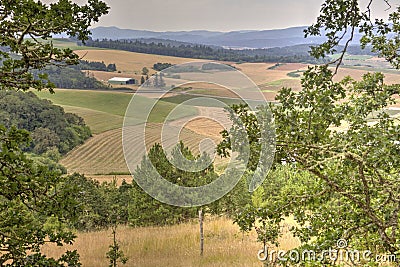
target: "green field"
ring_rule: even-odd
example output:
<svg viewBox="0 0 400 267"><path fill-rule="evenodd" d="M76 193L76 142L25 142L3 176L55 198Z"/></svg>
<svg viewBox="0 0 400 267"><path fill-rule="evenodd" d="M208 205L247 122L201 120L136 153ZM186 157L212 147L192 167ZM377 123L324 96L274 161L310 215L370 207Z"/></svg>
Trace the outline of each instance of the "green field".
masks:
<svg viewBox="0 0 400 267"><path fill-rule="evenodd" d="M77 114L83 118L84 118L85 122L90 126L92 133L97 134L110 130L121 128L123 121L124 117L122 116L112 114L96 110L79 107L73 106L63 105L65 112Z"/></svg>
<svg viewBox="0 0 400 267"><path fill-rule="evenodd" d="M373 57L369 55L353 55L345 54L344 59L345 60L365 60L370 59ZM338 58L342 55L339 53L331 55L330 54L330 58L333 60L339 59Z"/></svg>
<svg viewBox="0 0 400 267"><path fill-rule="evenodd" d="M182 95L178 95L170 97L163 98L163 102L168 103L180 104L181 103L185 101L192 100L193 98L193 102L190 104L195 106L212 107L218 107L222 108L226 106L227 105L229 106L235 104L240 104L245 102L239 99L218 97L203 95L205 96L186 94L180 94ZM211 102L206 99L202 99L202 97L209 98L222 102L221 104L214 102L216 101L211 101ZM250 99L249 103L261 104L265 103L262 101L251 101Z"/></svg>
<svg viewBox="0 0 400 267"><path fill-rule="evenodd" d="M104 48L100 48L84 46L85 45L80 46L75 42L67 40L68 39L58 38L54 38L49 40L52 41L54 46L58 48L69 48L72 50L104 50Z"/></svg>
<svg viewBox="0 0 400 267"><path fill-rule="evenodd" d="M83 117L94 133L99 133L113 129L121 128L126 109L133 95L132 93L110 92L100 91L78 90L67 89L67 90L56 89L54 95L46 91L34 92L41 98L47 99L58 105L63 106L67 112L71 112ZM158 123L163 122L172 109L176 107L176 104L168 102L160 101L156 104L147 121L147 115L140 111L147 106L153 104L155 100L140 96L136 96L139 104L135 106L135 114L129 114L129 118L134 120L137 119L138 123L145 121ZM197 110L193 107L186 106L180 109L180 113L170 119L176 119L197 114Z"/></svg>

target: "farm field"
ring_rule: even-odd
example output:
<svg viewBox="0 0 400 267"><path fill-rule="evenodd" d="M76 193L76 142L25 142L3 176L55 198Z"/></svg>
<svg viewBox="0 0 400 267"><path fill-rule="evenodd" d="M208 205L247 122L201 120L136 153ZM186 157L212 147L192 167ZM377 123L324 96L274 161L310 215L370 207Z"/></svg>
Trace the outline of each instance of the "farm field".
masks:
<svg viewBox="0 0 400 267"><path fill-rule="evenodd" d="M145 54L125 51L115 50L111 50L91 49L89 50L79 50L75 51L82 59L90 61L104 61L105 64L115 63L118 71L121 71L121 74L133 74L140 75L141 71L143 67L147 67L150 70L149 75L156 73L152 68L154 64L159 62L162 63L180 64L190 62L201 61L205 60L201 60L186 58L181 58L168 56Z"/></svg>
<svg viewBox="0 0 400 267"><path fill-rule="evenodd" d="M118 129L112 130L96 135L83 144L67 154L67 156L60 161L67 168L70 173L77 172L89 175L108 175L112 176L116 173L130 174L125 162L122 144L122 128ZM136 164L139 164L144 154L143 141L139 137L143 134L141 126L130 126L129 130L129 140L132 147L125 148L125 152L129 155L130 160L134 160ZM195 153L199 153L198 148L200 141L208 137L216 142L220 139L215 134L206 136L197 133L184 127L179 134L180 139ZM145 134L147 149L149 149L153 144L161 142L161 132L163 125L154 123L147 125ZM171 147L175 146L175 141L171 138L164 142ZM162 129L170 134L176 130L175 126ZM213 149L209 146L208 150ZM203 123L199 125L205 126Z"/></svg>
<svg viewBox="0 0 400 267"><path fill-rule="evenodd" d="M106 112L80 107L66 105L62 105L66 113L67 112L77 114L82 117L85 121L90 127L93 134L98 134L106 131L120 128L123 123L124 117L119 115L111 114Z"/></svg>
<svg viewBox="0 0 400 267"><path fill-rule="evenodd" d="M254 232L248 235L240 232L237 225L233 225L232 221L224 217L214 218L206 216L204 223L204 255L200 258L199 251L199 238L197 221L172 226L139 228L119 227L117 231L117 238L121 244L121 249L129 259L127 266L150 267L158 266L173 267L193 267L197 266L208 267L231 266L244 267L262 267L263 265L257 258L257 253L261 248L261 244L256 242L256 237ZM61 248L54 246L46 246L43 250L46 254L56 256L66 249L77 249L81 257L83 266L94 267L104 267L108 266L105 255L112 240L111 231L104 231L85 233L79 233L74 245ZM284 233L281 239L281 249L287 250L294 247L298 241Z"/></svg>
<svg viewBox="0 0 400 267"><path fill-rule="evenodd" d="M100 133L112 129L121 128L126 109L132 97L132 93L98 91L63 89L55 89L56 94L51 94L45 91L39 92L35 92L38 96L52 101L53 103L64 107L67 112L72 112L84 118L86 122L93 131L93 133ZM161 101L160 100L155 107L149 118L149 122L163 122L166 117L177 104ZM196 109L190 106L181 108L181 113L177 114L177 118L170 118L175 119L182 117L196 115L197 113ZM132 119L137 119L138 123L145 121L146 117L140 112L127 115ZM140 103L144 106L154 103L152 99L147 97L137 96L140 100ZM137 105L136 109L140 111L142 107Z"/></svg>
<svg viewBox="0 0 400 267"><path fill-rule="evenodd" d="M129 77L140 79L142 67L147 67L150 71L149 75L156 73L152 68L153 64L160 62L164 63L179 64L191 62L205 62L206 60L173 57L167 56L154 55L123 51L115 50L101 50L91 49L89 50L80 50L74 51L83 59L93 61L103 61L105 64L116 63L119 73L110 73L98 71L91 71L94 77L100 80L105 81L114 76ZM275 65L275 63L248 63L238 64L231 62L220 62L224 64L230 64L238 70L242 72L255 82L257 85L261 85L278 80L285 79L291 79L286 74L292 71L303 70L307 68L306 64L293 63L283 64L274 69L268 69ZM275 91L279 88L270 88L270 89ZM299 78L291 78L298 81L299 81ZM264 88L262 89L266 90L269 88Z"/></svg>
<svg viewBox="0 0 400 267"><path fill-rule="evenodd" d="M60 162L67 167L69 172L80 172L105 181L110 180L114 174L129 174L122 151L122 144L121 129L126 108L132 96L130 92L76 90L56 89L56 94L51 95L47 92L37 92L39 96L50 100L56 104L63 106L66 111L75 113L84 118L86 122L91 128L94 136L83 145L71 152ZM296 90L300 89L300 77L296 76L307 68L306 64L243 63L245 64L231 64L256 82L268 100L273 100L276 93L282 87L291 87ZM87 60L96 61L103 61L107 63L116 63L122 71L122 75L128 76L133 71L140 71L144 65L151 69L152 64L159 62L167 62L175 64L186 62L190 59L143 54L112 50L81 50L77 52ZM156 109L150 116L149 122L154 123L159 123L164 121L166 115L178 104L201 95L209 95L227 104L239 103L238 101L229 97L236 97L226 89L218 88L214 85L197 83L165 96L157 105ZM216 142L220 139L219 133L222 129L216 122L202 118L191 121L185 125L185 129L181 134L181 139L192 149L196 151L199 143L203 138L210 137ZM207 114L207 110L212 110L216 107L207 103L201 103L202 107L188 107L177 117L171 119L175 120L200 114ZM337 76L338 79L350 74L356 78L360 78L366 71L362 69L346 68L340 70ZM149 133L155 135L151 137L145 136L151 145L160 140L155 136L157 131L152 123ZM386 82L390 83L399 82L399 74L386 73ZM139 95L145 104L152 100L152 95ZM130 115L138 119L138 123L143 122L143 115L139 113ZM374 60L369 57L360 57L356 60ZM107 73L107 79L116 73ZM96 75L105 75L102 71ZM170 125L177 125L174 121Z"/></svg>
<svg viewBox="0 0 400 267"><path fill-rule="evenodd" d="M205 60L198 60L165 56L153 55L130 52L115 50L81 50L75 51L84 59L91 61L103 61L107 64L115 62L120 73L111 73L96 71L91 71L94 77L100 80L105 81L112 77L116 76L140 78L142 68L147 67L150 71L150 75L156 72L152 68L153 64L160 62L167 62L173 64L178 64L190 62L199 62ZM299 63L245 63L239 64L231 62L222 62L220 63L230 64L238 70L242 72L255 82L263 92L265 98L269 101L273 101L278 90L283 87L290 87L297 91L301 89L300 80L302 72L307 69L308 65ZM350 75L357 79L361 78L363 74L369 71L383 71L386 77L385 81L390 84L400 81L399 73L387 68L380 58L360 55L362 56L349 56L345 58L344 67L340 69L337 75L337 80L341 79L346 76ZM195 86L189 91L192 93L216 96L227 96L232 97L231 93L225 90L210 91L207 85ZM184 81L187 74L186 74L181 76ZM134 89L138 86L127 86Z"/></svg>
<svg viewBox="0 0 400 267"><path fill-rule="evenodd" d="M111 63L117 63L117 69L122 73L110 73L95 71L91 71L94 77L100 80L105 81L114 76L132 77L140 80L141 70L145 65L150 70L150 74L156 73L151 68L154 63L161 62L166 62L174 64L178 64L203 60L197 60L182 58L145 54L114 50L78 50L77 53L86 60L95 61L104 61L106 64ZM283 87L290 87L297 91L301 89L300 80L300 76L303 71L307 69L308 65L299 63L283 63L279 64L271 63L244 63L240 64L229 62L220 62L231 65L252 79L259 87L268 101L273 101L278 90ZM344 59L345 66L339 70L336 80L338 80L350 75L357 79L361 78L363 74L369 71L383 71L386 77L384 82L391 83L395 83L399 81L400 77L398 72L389 69L380 58L359 55L361 56L349 56ZM194 86L189 92L196 94L201 94L215 96L227 96L232 97L231 93L225 90L210 90L206 84L199 86ZM127 86L133 89L138 88L135 86ZM181 77L184 81L185 74Z"/></svg>
<svg viewBox="0 0 400 267"><path fill-rule="evenodd" d="M40 97L48 99L57 104L63 106L66 111L75 113L84 118L86 122L91 128L94 136L83 145L71 152L60 162L67 167L69 172L81 172L103 180L110 180L113 174L129 174L122 151L122 143L121 130L126 108L133 95L128 92L76 90L56 89L56 94L50 94L46 92L36 92ZM296 90L300 90L300 73L307 68L307 64L290 63L286 64L258 63L230 64L250 77L259 86L267 100L273 100L276 93L281 87L291 87ZM146 66L150 69L153 64L159 62L165 62L176 64L194 60L189 59L143 54L112 50L78 50L78 54L91 61L103 61L107 64L116 63L121 72L121 76L128 76L141 71L142 66ZM167 114L178 104L201 95L211 96L227 104L238 103L233 93L223 88L205 83L196 83L165 96L157 105L156 108L149 118L149 122L154 123L163 122ZM186 124L184 130L181 134L181 139L192 149L196 151L199 143L203 138L210 137L216 142L220 139L219 133L222 129L213 121L202 118L194 120ZM199 114L207 114L207 110L213 110L213 104L201 103L202 107L186 107L178 117L171 119L179 121L180 118L190 117ZM344 68L339 71L337 79L342 78L347 75L351 75L358 79L365 73L366 69ZM155 136L145 137L151 145L159 141L153 123L149 132ZM386 82L392 83L400 81L398 74L386 73ZM102 75L103 79L108 79L117 73L94 72L95 76ZM150 103L152 96L144 94L139 96L143 104ZM130 115L140 123L146 118L139 112ZM373 61L372 57L358 57L351 60ZM185 78L188 74L184 74L181 80Z"/></svg>
<svg viewBox="0 0 400 267"><path fill-rule="evenodd" d="M122 149L122 128L125 110L133 94L117 92L92 91L84 90L68 90L56 89L56 94L50 94L47 92L37 92L39 96L50 100L64 108L66 112L71 112L83 117L93 132L94 136L85 143L69 153L60 162L67 168L69 173L77 172L83 173L100 181L110 181L114 175L128 174L129 170L127 169ZM216 123L211 121L212 131L210 131L210 121L201 118L196 120L188 122L182 131L180 137L194 152L198 152L198 146L201 140L209 137L217 143L220 139L219 133L223 128ZM149 131L146 136L146 140L148 143L148 148L157 142L160 142L160 134L161 124L154 124L164 120L166 115L176 106L176 103L161 101L157 104L153 113L151 113L149 122L154 122L148 126ZM199 107L186 107L176 116L171 118L178 122L180 118L191 117L200 113ZM139 113L132 116L136 119L139 125L144 119L140 112L139 106ZM132 132L133 139L142 134L138 132ZM152 100L145 97L139 97L143 102ZM142 154L138 154L137 161L141 160ZM129 176L122 179L129 180ZM203 112L208 109L202 108Z"/></svg>
<svg viewBox="0 0 400 267"><path fill-rule="evenodd" d="M273 68L271 67L275 66L275 63L244 63L242 64L233 64L237 69L241 71L248 76L258 85L263 84L274 81L288 78L287 73L298 70L307 69L307 64L290 63L281 65L279 67Z"/></svg>

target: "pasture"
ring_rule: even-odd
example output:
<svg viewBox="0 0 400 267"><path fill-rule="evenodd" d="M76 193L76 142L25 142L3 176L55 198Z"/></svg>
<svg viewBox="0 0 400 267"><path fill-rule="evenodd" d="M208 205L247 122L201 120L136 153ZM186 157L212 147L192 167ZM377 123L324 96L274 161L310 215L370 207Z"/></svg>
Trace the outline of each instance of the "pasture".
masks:
<svg viewBox="0 0 400 267"><path fill-rule="evenodd" d="M95 134L103 132L112 129L121 128L126 109L132 97L133 93L116 92L63 89L55 89L56 94L51 94L46 91L35 92L39 97L47 99L58 105L64 107L67 112L72 112L84 118L86 122ZM160 101L155 106L149 117L149 122L163 122L169 113L177 105L173 103ZM156 101L143 96L135 96L141 101L138 101L140 105L135 107L138 113L126 115L131 119L137 119L139 124L146 120L146 115L141 112L144 107L152 104ZM181 113L170 119L176 119L197 114L196 109L190 106L181 108Z"/></svg>

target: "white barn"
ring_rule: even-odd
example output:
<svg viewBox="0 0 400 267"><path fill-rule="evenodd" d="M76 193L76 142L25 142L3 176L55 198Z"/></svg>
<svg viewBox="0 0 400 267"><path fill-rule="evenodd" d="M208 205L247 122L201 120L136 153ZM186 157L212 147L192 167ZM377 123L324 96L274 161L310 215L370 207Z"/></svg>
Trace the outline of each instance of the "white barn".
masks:
<svg viewBox="0 0 400 267"><path fill-rule="evenodd" d="M125 85L136 84L136 80L133 78L118 77L114 77L108 80L109 85L110 84L121 85Z"/></svg>

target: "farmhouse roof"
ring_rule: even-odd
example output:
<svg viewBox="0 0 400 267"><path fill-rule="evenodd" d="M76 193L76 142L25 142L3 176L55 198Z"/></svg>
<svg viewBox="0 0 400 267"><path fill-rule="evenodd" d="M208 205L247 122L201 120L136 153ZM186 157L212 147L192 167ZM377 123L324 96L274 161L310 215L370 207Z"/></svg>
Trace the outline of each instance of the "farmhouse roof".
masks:
<svg viewBox="0 0 400 267"><path fill-rule="evenodd" d="M114 77L110 79L109 80L109 81L124 82L132 80L134 78L119 77Z"/></svg>

